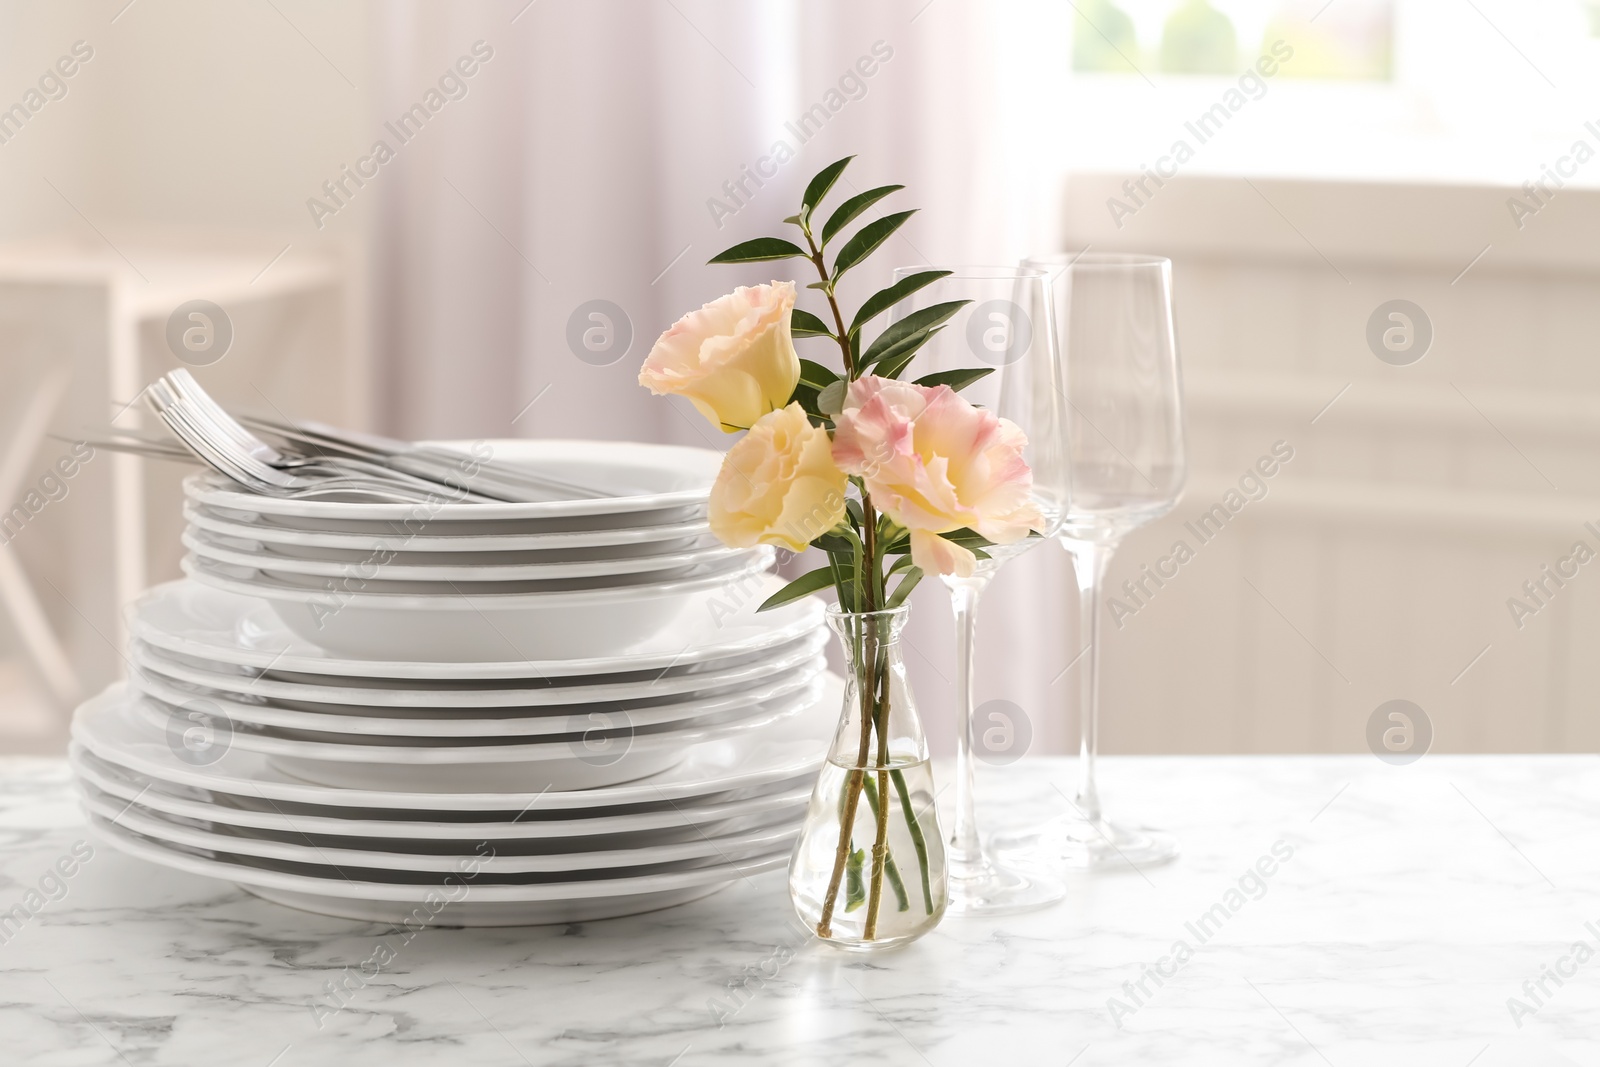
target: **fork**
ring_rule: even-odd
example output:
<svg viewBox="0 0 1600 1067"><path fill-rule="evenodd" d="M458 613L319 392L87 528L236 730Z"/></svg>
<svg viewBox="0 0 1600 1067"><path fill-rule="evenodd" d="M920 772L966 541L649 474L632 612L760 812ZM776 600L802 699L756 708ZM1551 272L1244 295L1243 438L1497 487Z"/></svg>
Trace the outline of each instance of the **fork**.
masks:
<svg viewBox="0 0 1600 1067"><path fill-rule="evenodd" d="M381 479L320 470L320 478L288 472L272 466L210 424L194 405L170 388L168 381L158 378L144 393L151 408L180 441L204 462L251 491L264 495L287 497L309 497L342 494L373 497L384 501L423 502L438 498L437 488L430 492L396 478Z"/></svg>
<svg viewBox="0 0 1600 1067"><path fill-rule="evenodd" d="M290 427L261 419L247 419L251 424L319 454L306 457L289 457L250 431L203 390L186 369L178 369L165 376L172 389L205 413L218 430L264 463L281 469L320 463L347 466L379 478L395 472L404 480L442 484L486 498L518 502L549 500L552 494L568 498L598 498L609 494L558 478L487 461L478 461L471 476L463 472L463 456L442 449L417 446L372 435L334 429L314 422Z"/></svg>

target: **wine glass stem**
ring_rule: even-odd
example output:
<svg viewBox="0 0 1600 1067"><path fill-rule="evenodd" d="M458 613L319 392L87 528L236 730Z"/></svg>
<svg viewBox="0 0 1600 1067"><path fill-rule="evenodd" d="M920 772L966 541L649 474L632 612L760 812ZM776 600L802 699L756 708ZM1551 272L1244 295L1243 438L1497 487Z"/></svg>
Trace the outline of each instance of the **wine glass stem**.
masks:
<svg viewBox="0 0 1600 1067"><path fill-rule="evenodd" d="M1080 674L1080 698L1079 702L1081 779L1076 803L1082 817L1096 824L1103 818L1096 780L1096 760L1098 748L1098 730L1103 586L1109 562L1116 546L1112 542L1083 541L1063 538L1063 543L1070 553L1079 590L1080 634L1087 637L1089 644L1085 668Z"/></svg>
<svg viewBox="0 0 1600 1067"><path fill-rule="evenodd" d="M956 781L955 816L950 839L949 861L954 869L979 867L984 861L975 810L975 771L973 759L973 697L972 676L974 660L975 612L984 583L973 579L959 580L947 579L952 601L957 647L957 678Z"/></svg>

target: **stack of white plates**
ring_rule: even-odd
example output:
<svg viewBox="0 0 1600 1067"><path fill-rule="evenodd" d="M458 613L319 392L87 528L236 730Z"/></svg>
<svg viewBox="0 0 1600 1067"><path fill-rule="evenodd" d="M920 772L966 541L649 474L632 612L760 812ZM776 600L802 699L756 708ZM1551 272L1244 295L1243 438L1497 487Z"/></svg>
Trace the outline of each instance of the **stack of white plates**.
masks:
<svg viewBox="0 0 1600 1067"><path fill-rule="evenodd" d="M709 450L612 442L491 441L494 457L620 495L533 503L384 504L267 498L246 492L218 475L193 476L186 483L186 572L197 581L230 592L266 598L293 631L331 650L358 657L494 660L606 655L662 629L684 608L728 597L772 565L769 549L729 549L712 538L705 517L706 498L722 456ZM466 455L469 446L446 442Z"/></svg>
<svg viewBox="0 0 1600 1067"><path fill-rule="evenodd" d="M496 457L529 462L627 495L537 504L412 505L268 500L202 477L188 482L188 580L153 588L129 609L131 678L78 710L71 751L93 820L114 846L174 867L226 878L268 898L330 914L397 921L418 909L441 925L576 921L651 909L698 897L787 858L833 726L843 685L825 670L823 606L810 597L758 615L755 608L780 585L765 551L729 551L708 536L704 502L719 456L699 450L604 443L498 442ZM448 912L430 913L442 892Z"/></svg>

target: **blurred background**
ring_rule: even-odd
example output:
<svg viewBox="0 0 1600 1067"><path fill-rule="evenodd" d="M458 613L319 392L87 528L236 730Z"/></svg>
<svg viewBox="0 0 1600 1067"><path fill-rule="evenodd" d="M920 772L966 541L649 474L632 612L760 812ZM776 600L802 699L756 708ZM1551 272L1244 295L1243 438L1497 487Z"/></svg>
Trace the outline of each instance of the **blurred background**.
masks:
<svg viewBox="0 0 1600 1067"><path fill-rule="evenodd" d="M812 172L852 152L851 191L896 181L920 213L855 281L857 301L903 263L1009 263L1030 252L1127 249L1172 257L1189 422L1190 488L1171 516L1133 535L1110 567L1123 607L1105 634L1104 749L1110 752L1362 752L1373 709L1399 697L1425 709L1437 751L1592 751L1600 610L1600 509L1600 293L1600 4L1592 0L907 0L483 0L5 0L0 18L0 510L0 752L61 752L72 705L122 672L119 606L147 584L177 577L180 469L73 446L89 427L138 423L137 390L181 361L181 306L202 299L221 307L232 340L197 376L234 409L321 419L413 437L594 437L727 447L685 404L650 398L634 379L654 337L687 309L779 271L704 266L722 247L775 230ZM1066 554L1046 544L1002 570L980 616L978 700L1009 700L1028 716L1035 752L1071 749L1069 706L1084 648ZM944 591L920 588L909 661L936 748L948 752L952 639ZM1293 453L1267 487L1154 593L1119 594L1274 447ZM1402 362L1378 340L1399 306L1414 333ZM600 321L608 338L598 349L569 341Z"/></svg>

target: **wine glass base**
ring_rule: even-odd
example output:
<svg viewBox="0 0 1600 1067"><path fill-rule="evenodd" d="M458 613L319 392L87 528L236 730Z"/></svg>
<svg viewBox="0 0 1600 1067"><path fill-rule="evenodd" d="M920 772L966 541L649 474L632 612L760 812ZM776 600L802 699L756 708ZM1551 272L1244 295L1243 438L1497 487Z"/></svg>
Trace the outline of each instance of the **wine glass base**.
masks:
<svg viewBox="0 0 1600 1067"><path fill-rule="evenodd" d="M947 878L948 896L947 915L1002 915L1036 910L1055 904L1065 897L1065 885L1048 875L1016 870L985 858L978 865L951 864Z"/></svg>
<svg viewBox="0 0 1600 1067"><path fill-rule="evenodd" d="M1176 840L1164 832L1143 827L1127 827L1101 819L1068 818L1058 820L1034 830L996 835L991 840L991 846L997 854L1022 866L1050 869L1064 866L1071 869L1124 866L1141 868L1169 862L1178 856Z"/></svg>

